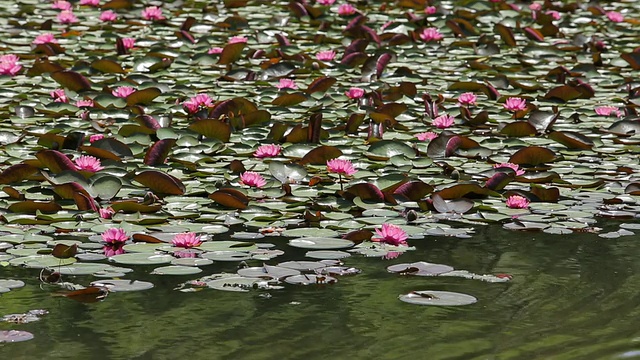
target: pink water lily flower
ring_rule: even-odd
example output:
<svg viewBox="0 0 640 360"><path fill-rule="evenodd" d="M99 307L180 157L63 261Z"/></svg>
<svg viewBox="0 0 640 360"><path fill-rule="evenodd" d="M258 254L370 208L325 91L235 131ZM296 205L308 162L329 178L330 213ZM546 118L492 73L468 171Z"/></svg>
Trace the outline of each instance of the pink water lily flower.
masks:
<svg viewBox="0 0 640 360"><path fill-rule="evenodd" d="M150 6L143 9L141 14L143 19L146 20L164 20L165 18L162 14L162 9L156 6Z"/></svg>
<svg viewBox="0 0 640 360"><path fill-rule="evenodd" d="M517 195L513 195L509 197L508 197L506 201L506 203L507 207L515 209L524 209L528 208L529 204L530 203L528 199L522 196Z"/></svg>
<svg viewBox="0 0 640 360"><path fill-rule="evenodd" d="M90 143L93 143L100 140L104 139L106 137L102 134L93 134L95 135L91 135L89 138Z"/></svg>
<svg viewBox="0 0 640 360"><path fill-rule="evenodd" d="M197 233L191 232L183 233L176 234L172 240L172 244L177 247L186 248L191 248L196 247L202 244L201 238L195 234Z"/></svg>
<svg viewBox="0 0 640 360"><path fill-rule="evenodd" d="M124 243L114 243L114 245L105 245L103 248L103 252L106 257L111 257L117 255L124 254L125 252L124 248Z"/></svg>
<svg viewBox="0 0 640 360"><path fill-rule="evenodd" d="M112 95L121 98L125 98L127 97L136 91L133 87L127 86L121 86L111 91Z"/></svg>
<svg viewBox="0 0 640 360"><path fill-rule="evenodd" d="M51 33L43 33L45 34L38 35L31 43L35 45L46 44L50 43L55 44L59 42L53 37L55 36Z"/></svg>
<svg viewBox="0 0 640 360"><path fill-rule="evenodd" d="M133 48L135 45L135 39L133 38L122 38L122 43L124 47L124 48L129 50Z"/></svg>
<svg viewBox="0 0 640 360"><path fill-rule="evenodd" d="M94 7L99 6L100 2L100 0L80 0L79 4L81 5L88 6L92 6Z"/></svg>
<svg viewBox="0 0 640 360"><path fill-rule="evenodd" d="M336 0L317 0L317 3L320 5L326 6L330 6L334 4Z"/></svg>
<svg viewBox="0 0 640 360"><path fill-rule="evenodd" d="M376 233L378 237L374 237L371 239L372 241L397 246L408 246L407 240L408 236L406 232L396 225L386 223L380 228L375 229Z"/></svg>
<svg viewBox="0 0 640 360"><path fill-rule="evenodd" d="M89 99L85 100L84 99L82 100L78 100L75 105L80 108L85 107L93 107L94 105L94 104L93 100Z"/></svg>
<svg viewBox="0 0 640 360"><path fill-rule="evenodd" d="M436 13L437 12L437 8L434 6L427 6L426 8L425 6L424 13L427 15L431 15Z"/></svg>
<svg viewBox="0 0 640 360"><path fill-rule="evenodd" d="M352 15L356 13L356 8L350 4L341 4L338 8L338 10L337 11L340 16L348 16Z"/></svg>
<svg viewBox="0 0 640 360"><path fill-rule="evenodd" d="M383 257L383 259L388 260L396 259L397 258L403 254L403 252L397 251L391 251L386 253Z"/></svg>
<svg viewBox="0 0 640 360"><path fill-rule="evenodd" d="M316 54L316 58L321 61L331 61L335 58L336 54L337 53L333 50L329 50L325 51L321 51Z"/></svg>
<svg viewBox="0 0 640 360"><path fill-rule="evenodd" d="M97 172L105 168L101 166L101 162L98 158L91 156L87 155L83 155L78 157L75 161L77 169L90 172Z"/></svg>
<svg viewBox="0 0 640 360"><path fill-rule="evenodd" d="M443 35L434 27L430 27L432 28L427 28L422 31L419 35L419 36L423 41L428 42L435 41L439 41L443 39Z"/></svg>
<svg viewBox="0 0 640 360"><path fill-rule="evenodd" d="M517 164L506 162L508 163L498 163L493 165L493 168L509 168L515 171L516 175L519 176L523 175L526 171L522 169Z"/></svg>
<svg viewBox="0 0 640 360"><path fill-rule="evenodd" d="M512 97L507 99L503 105L505 109L509 110L510 111L520 111L525 110L527 106L526 104L526 100L519 97Z"/></svg>
<svg viewBox="0 0 640 360"><path fill-rule="evenodd" d="M456 119L452 116L447 114L444 114L437 117L432 121L432 125L440 129L445 129L450 127L454 124L455 120Z"/></svg>
<svg viewBox="0 0 640 360"><path fill-rule="evenodd" d="M68 103L68 99L64 90L64 89L59 88L50 92L51 97L53 98L54 102L59 102Z"/></svg>
<svg viewBox="0 0 640 360"><path fill-rule="evenodd" d="M183 107L187 110L188 113L193 114L197 113L201 108L207 108L213 106L213 99L206 94L198 94L183 103Z"/></svg>
<svg viewBox="0 0 640 360"><path fill-rule="evenodd" d="M63 0L57 0L52 3L51 8L65 11L66 10L70 10L72 9L72 5L70 2Z"/></svg>
<svg viewBox="0 0 640 360"><path fill-rule="evenodd" d="M432 140L439 136L438 135L438 134L434 132L424 132L416 134L415 133L415 137L420 141L423 141Z"/></svg>
<svg viewBox="0 0 640 360"><path fill-rule="evenodd" d="M533 11L540 11L542 9L542 5L539 3L533 3L529 5L529 9Z"/></svg>
<svg viewBox="0 0 640 360"><path fill-rule="evenodd" d="M66 11L61 11L57 16L57 21L63 24L70 24L78 22L78 19L73 12L69 10L64 10Z"/></svg>
<svg viewBox="0 0 640 360"><path fill-rule="evenodd" d="M545 12L545 14L550 16L555 20L560 20L561 16L561 14L557 11L553 10L549 10Z"/></svg>
<svg viewBox="0 0 640 360"><path fill-rule="evenodd" d="M355 87L353 87L346 91L345 94L346 96L351 99L359 99L363 97L365 93L364 89Z"/></svg>
<svg viewBox="0 0 640 360"><path fill-rule="evenodd" d="M614 11L610 11L605 14L610 21L618 23L624 21L624 16L619 12Z"/></svg>
<svg viewBox="0 0 640 360"><path fill-rule="evenodd" d="M461 94L458 98L458 103L462 105L475 105L477 100L477 96L473 93L471 92Z"/></svg>
<svg viewBox="0 0 640 360"><path fill-rule="evenodd" d="M116 21L118 16L117 13L111 10L106 10L100 14L99 19L104 22L111 22Z"/></svg>
<svg viewBox="0 0 640 360"><path fill-rule="evenodd" d="M0 56L0 75L7 75L14 76L23 68L19 63L18 65L19 57L13 54L4 55Z"/></svg>
<svg viewBox="0 0 640 360"><path fill-rule="evenodd" d="M290 79L289 79L284 78L280 79L278 84L275 85L278 90L289 89L297 89L298 87L294 80Z"/></svg>
<svg viewBox="0 0 640 360"><path fill-rule="evenodd" d="M120 228L110 228L101 234L101 236L103 241L109 244L120 244L126 242L129 238L124 229Z"/></svg>
<svg viewBox="0 0 640 360"><path fill-rule="evenodd" d="M622 116L622 112L620 111L618 107L606 105L607 106L600 106L595 108L596 115L597 114L603 116L610 116L613 114L617 116L617 117L621 117Z"/></svg>
<svg viewBox="0 0 640 360"><path fill-rule="evenodd" d="M103 219L111 219L115 213L115 211L110 207L106 207L108 208L100 208L99 211L99 216Z"/></svg>
<svg viewBox="0 0 640 360"><path fill-rule="evenodd" d="M357 171L350 160L340 159L333 159L327 161L327 168L328 172L332 173L336 173L342 175L350 176L355 174Z"/></svg>
<svg viewBox="0 0 640 360"><path fill-rule="evenodd" d="M208 50L207 53L211 55L214 54L221 54L224 49L221 47L213 47Z"/></svg>
<svg viewBox="0 0 640 360"><path fill-rule="evenodd" d="M267 145L262 145L258 147L258 148L254 153L253 155L258 158L266 158L275 157L279 155L281 151L281 147L280 145L272 144L265 144Z"/></svg>
<svg viewBox="0 0 640 360"><path fill-rule="evenodd" d="M259 173L251 171L246 171L240 175L240 183L247 186L252 187L260 188L267 184L266 180L259 174Z"/></svg>
<svg viewBox="0 0 640 360"><path fill-rule="evenodd" d="M233 36L228 40L228 44L243 43L247 43L248 39L246 37L242 36Z"/></svg>

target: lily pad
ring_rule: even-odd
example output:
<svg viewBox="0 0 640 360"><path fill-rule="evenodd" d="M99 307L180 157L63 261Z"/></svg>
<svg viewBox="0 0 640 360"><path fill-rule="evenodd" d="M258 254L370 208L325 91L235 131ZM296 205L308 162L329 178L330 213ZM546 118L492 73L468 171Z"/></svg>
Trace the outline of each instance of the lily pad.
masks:
<svg viewBox="0 0 640 360"><path fill-rule="evenodd" d="M417 305L446 306L457 306L468 305L476 303L477 299L470 295L459 293L443 291L434 291L425 290L421 291L413 291L410 293L399 296L399 299L404 302Z"/></svg>
<svg viewBox="0 0 640 360"><path fill-rule="evenodd" d="M285 278L289 276L296 275L300 274L300 271L297 270L279 266L273 266L265 265L262 267L251 267L239 269L237 273L242 276L246 277L255 278L267 278L280 279Z"/></svg>
<svg viewBox="0 0 640 360"><path fill-rule="evenodd" d="M26 331L12 330L2 330L0 333L0 343L10 343L26 341L30 340L34 338L33 334Z"/></svg>
<svg viewBox="0 0 640 360"><path fill-rule="evenodd" d="M143 281L135 280L99 280L91 283L91 286L101 287L105 287L111 292L123 292L138 291L147 290L153 288L154 286L152 283Z"/></svg>
<svg viewBox="0 0 640 360"><path fill-rule="evenodd" d="M170 255L160 254L138 253L131 253L129 254L122 254L116 255L109 257L109 261L112 261L120 264L131 265L153 265L160 264L169 263L175 258Z"/></svg>
<svg viewBox="0 0 640 360"><path fill-rule="evenodd" d="M339 251L324 250L321 250L317 251L310 251L305 254L306 257L317 259L341 259L346 258L351 256L351 254L347 252Z"/></svg>
<svg viewBox="0 0 640 360"><path fill-rule="evenodd" d="M408 263L392 265L386 268L388 271L394 273L399 273L402 275L429 276L435 276L455 270L450 266L441 264L437 264L425 262L416 262L414 263Z"/></svg>
<svg viewBox="0 0 640 360"><path fill-rule="evenodd" d="M284 281L287 283L295 285L310 285L314 284L316 285L335 284L338 280L334 277L328 275L314 274L303 274L299 275L296 275L285 278Z"/></svg>
<svg viewBox="0 0 640 360"><path fill-rule="evenodd" d="M196 274L202 272L202 269L194 266L177 266L174 265L170 266L161 267L157 268L152 271L151 274L156 275L191 275Z"/></svg>
<svg viewBox="0 0 640 360"><path fill-rule="evenodd" d="M305 238L294 239L290 240L288 244L291 246L300 248L309 249L341 249L348 248L354 246L354 244L352 241L340 239L333 238L315 237L303 237Z"/></svg>

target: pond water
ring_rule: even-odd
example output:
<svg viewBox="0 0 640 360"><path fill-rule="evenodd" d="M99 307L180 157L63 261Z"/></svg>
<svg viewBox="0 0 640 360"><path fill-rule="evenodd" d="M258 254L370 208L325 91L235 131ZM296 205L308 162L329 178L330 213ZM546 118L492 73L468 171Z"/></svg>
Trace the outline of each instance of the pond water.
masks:
<svg viewBox="0 0 640 360"><path fill-rule="evenodd" d="M28 285L0 296L0 315L45 309L51 312L39 321L26 324L0 323L0 330L12 329L29 331L36 337L31 341L0 345L0 357L9 359L301 359L349 358L354 359L576 359L638 358L640 353L640 333L637 324L640 302L639 248L635 235L608 240L589 233L565 235L506 231L497 226L478 227L475 235L468 239L437 237L409 241L418 248L392 260L354 256L344 260L346 265L361 268L362 274L341 277L335 285L288 286L280 290L254 290L247 293L224 292L211 289L188 293L173 290L180 283L204 274L236 271L237 263L214 263L198 276L162 276L149 274L153 267L135 267L135 279L153 282L156 288L144 291L111 293L103 302L87 304L52 295L53 288L40 289L37 270L12 267L0 268L3 278L23 279ZM423 261L446 264L479 274L509 273L514 279L506 283L490 283L459 278L403 276L386 272L387 265ZM457 307L440 307L409 305L398 300L398 296L415 290L442 290L466 293L478 298L477 304ZM288 253L277 259L302 259L306 250L290 248L284 238L266 238ZM68 277L64 280L87 285L94 277ZM609 222L603 231L614 229L619 224ZM248 265L259 266L260 262L252 261Z"/></svg>

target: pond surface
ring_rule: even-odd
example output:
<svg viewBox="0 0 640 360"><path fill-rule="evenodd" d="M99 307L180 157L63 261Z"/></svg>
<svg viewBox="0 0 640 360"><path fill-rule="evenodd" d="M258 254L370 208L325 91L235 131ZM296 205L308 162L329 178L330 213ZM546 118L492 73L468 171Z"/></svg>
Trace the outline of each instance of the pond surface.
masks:
<svg viewBox="0 0 640 360"><path fill-rule="evenodd" d="M186 293L173 290L177 285L196 276L161 276L149 274L153 267L135 267L135 279L154 282L155 288L146 291L111 293L104 302L86 304L53 295L51 289L40 290L37 270L8 267L0 268L3 278L23 279L28 285L0 296L0 315L45 309L51 312L39 321L26 324L0 323L0 330L12 329L29 331L36 336L31 341L0 345L0 357L14 359L217 359L317 359L340 358L364 359L575 359L637 358L640 353L640 335L637 324L640 301L639 248L635 235L608 240L589 233L565 235L508 231L495 226L480 227L471 239L436 237L410 241L418 248L392 260L354 256L344 260L346 265L361 268L362 274L340 277L337 284L320 286L296 286L286 284L283 290L254 290L247 293L224 292L206 288L198 292ZM506 283L490 283L462 278L402 276L385 271L390 264L423 261L446 264L479 274L511 274L514 280ZM458 307L411 306L398 300L398 295L416 290L442 290L466 293L479 298L476 304ZM305 250L288 247L284 238L266 238L288 253L277 260L303 260ZM235 271L238 264L216 262L199 275ZM69 281L87 285L94 277L65 277ZM608 223L603 231L616 229L619 223ZM248 265L260 267L261 262L251 261Z"/></svg>

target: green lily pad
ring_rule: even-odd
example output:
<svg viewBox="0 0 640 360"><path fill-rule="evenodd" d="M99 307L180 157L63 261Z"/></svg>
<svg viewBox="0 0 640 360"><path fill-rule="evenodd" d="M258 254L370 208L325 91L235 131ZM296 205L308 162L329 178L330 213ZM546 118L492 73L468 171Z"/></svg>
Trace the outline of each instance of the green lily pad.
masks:
<svg viewBox="0 0 640 360"><path fill-rule="evenodd" d="M129 254L122 254L116 255L109 257L109 261L112 261L120 264L131 265L151 265L169 263L175 258L171 255L161 254L137 253L131 253Z"/></svg>
<svg viewBox="0 0 640 360"><path fill-rule="evenodd" d="M304 237L306 238L293 239L289 241L288 245L295 247L306 249L341 249L348 248L354 246L353 242L348 240L332 238L320 237Z"/></svg>
<svg viewBox="0 0 640 360"><path fill-rule="evenodd" d="M153 283L143 281L135 280L99 280L91 283L91 286L106 287L111 292L122 292L139 291L146 290L150 289L154 287Z"/></svg>
<svg viewBox="0 0 640 360"><path fill-rule="evenodd" d="M172 265L170 266L160 267L153 270L150 274L159 275L191 275L196 274L202 272L202 269L194 266L180 266Z"/></svg>
<svg viewBox="0 0 640 360"><path fill-rule="evenodd" d="M306 257L317 259L341 259L346 258L351 256L351 254L347 252L339 251L323 250L320 250L316 251L310 251L305 254Z"/></svg>
<svg viewBox="0 0 640 360"><path fill-rule="evenodd" d="M475 297L465 294L443 291L434 291L424 290L422 291L414 291L410 293L399 296L399 299L404 302L417 305L444 306L460 306L473 304L478 301Z"/></svg>

